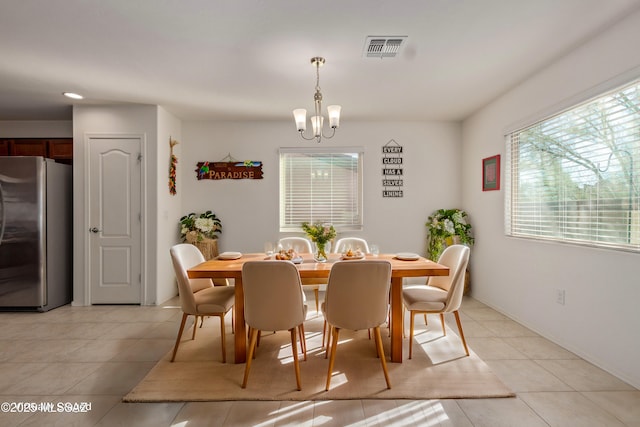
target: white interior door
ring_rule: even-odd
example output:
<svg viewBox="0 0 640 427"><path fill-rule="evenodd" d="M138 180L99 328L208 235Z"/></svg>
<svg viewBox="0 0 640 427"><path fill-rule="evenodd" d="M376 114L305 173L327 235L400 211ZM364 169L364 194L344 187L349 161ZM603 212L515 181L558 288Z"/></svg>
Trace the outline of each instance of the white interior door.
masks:
<svg viewBox="0 0 640 427"><path fill-rule="evenodd" d="M89 192L88 196L89 212L89 255L90 299L92 304L115 303L141 303L142 293L142 186L141 137L90 137L88 142L89 162L87 174Z"/></svg>

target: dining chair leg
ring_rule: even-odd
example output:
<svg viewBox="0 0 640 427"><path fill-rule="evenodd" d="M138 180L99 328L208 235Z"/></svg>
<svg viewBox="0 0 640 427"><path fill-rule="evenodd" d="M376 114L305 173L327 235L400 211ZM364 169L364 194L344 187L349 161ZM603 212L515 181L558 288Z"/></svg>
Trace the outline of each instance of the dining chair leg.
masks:
<svg viewBox="0 0 640 427"><path fill-rule="evenodd" d="M193 325L192 340L195 340L196 332L196 331L198 327L198 319L200 316L195 315L195 320Z"/></svg>
<svg viewBox="0 0 640 427"><path fill-rule="evenodd" d="M222 359L222 363L226 363L226 343L225 326L224 317L225 317L224 313L219 314L220 321L221 337Z"/></svg>
<svg viewBox="0 0 640 427"><path fill-rule="evenodd" d="M248 327L247 330L247 342L250 342L253 329L252 327ZM259 338L261 333L262 332L258 330L257 333L257 338L259 341ZM256 351L254 350L253 358L255 359L256 355Z"/></svg>
<svg viewBox="0 0 640 427"><path fill-rule="evenodd" d="M246 388L249 373L251 366L252 361L257 339L258 331L257 329L250 328L250 339L247 358L246 362L244 375L243 382L241 386L242 388Z"/></svg>
<svg viewBox="0 0 640 427"><path fill-rule="evenodd" d="M323 332L322 339L322 348L324 348L325 344L325 340L327 324L326 320L324 320L323 325L323 329L322 334Z"/></svg>
<svg viewBox="0 0 640 427"><path fill-rule="evenodd" d="M235 333L235 306L231 308L232 316L231 323L232 329L232 333Z"/></svg>
<svg viewBox="0 0 640 427"><path fill-rule="evenodd" d="M314 289L315 302L316 308L316 316L320 315L319 314L319 289L320 288L316 287Z"/></svg>
<svg viewBox="0 0 640 427"><path fill-rule="evenodd" d="M454 313L456 320L457 325L462 342L467 356L469 356L469 352L464 335L458 311L456 310Z"/></svg>
<svg viewBox="0 0 640 427"><path fill-rule="evenodd" d="M175 360L176 354L180 343L184 328L188 315L189 314L183 313L182 319L175 345L171 360L172 363ZM196 324L194 324L194 328L195 328L197 323L197 318L196 320Z"/></svg>
<svg viewBox="0 0 640 427"><path fill-rule="evenodd" d="M336 351L337 349L337 345L339 334L339 328L331 327L332 337L331 336L332 344L331 356L329 360L329 364L327 376L326 386L325 390L329 392L331 378L334 364Z"/></svg>
<svg viewBox="0 0 640 427"><path fill-rule="evenodd" d="M325 359L327 359L330 352L330 345L332 338L333 330L335 329L334 327L327 323L327 339L325 353Z"/></svg>
<svg viewBox="0 0 640 427"><path fill-rule="evenodd" d="M428 326L427 315L428 314L424 313L424 320L425 326Z"/></svg>
<svg viewBox="0 0 640 427"><path fill-rule="evenodd" d="M387 387L389 389L391 389L391 385L387 368L386 359L383 348L380 330L379 325L374 328L375 339L379 357L381 361Z"/></svg>
<svg viewBox="0 0 640 427"><path fill-rule="evenodd" d="M300 343L301 349L303 353L304 359L302 360L307 361L307 353L306 338L304 329L304 325L303 323L298 326L300 338Z"/></svg>
<svg viewBox="0 0 640 427"><path fill-rule="evenodd" d="M414 320L416 312L410 311L410 335L409 340L410 338L409 345L409 359L412 359L412 351L414 335Z"/></svg>
<svg viewBox="0 0 640 427"><path fill-rule="evenodd" d="M406 338L405 321L405 317L406 307L403 303L402 308L402 335L403 339Z"/></svg>
<svg viewBox="0 0 640 427"><path fill-rule="evenodd" d="M446 331L445 324L444 313L440 313L441 324L442 324L443 335L446 336Z"/></svg>
<svg viewBox="0 0 640 427"><path fill-rule="evenodd" d="M297 347L296 327L290 329L291 337L292 351L294 362L295 375L296 375L297 390L301 391L300 371L298 358Z"/></svg>

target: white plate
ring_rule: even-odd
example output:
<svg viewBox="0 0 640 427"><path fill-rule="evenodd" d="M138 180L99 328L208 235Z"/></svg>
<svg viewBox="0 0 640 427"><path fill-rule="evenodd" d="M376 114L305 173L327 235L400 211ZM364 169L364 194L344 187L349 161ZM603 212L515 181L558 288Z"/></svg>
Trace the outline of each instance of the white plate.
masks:
<svg viewBox="0 0 640 427"><path fill-rule="evenodd" d="M299 256L290 260L295 264L301 264L303 262L303 258Z"/></svg>
<svg viewBox="0 0 640 427"><path fill-rule="evenodd" d="M233 260L238 259L242 257L242 253L238 252L224 252L220 254L219 253L218 259L223 260Z"/></svg>
<svg viewBox="0 0 640 427"><path fill-rule="evenodd" d="M404 260L417 260L421 257L417 254L413 253L397 253L396 256L397 259Z"/></svg>

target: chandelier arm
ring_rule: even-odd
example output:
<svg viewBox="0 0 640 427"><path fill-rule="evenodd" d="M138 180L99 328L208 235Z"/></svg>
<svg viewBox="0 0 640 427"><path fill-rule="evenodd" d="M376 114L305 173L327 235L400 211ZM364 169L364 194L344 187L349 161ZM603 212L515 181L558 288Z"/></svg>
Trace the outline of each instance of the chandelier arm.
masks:
<svg viewBox="0 0 640 427"><path fill-rule="evenodd" d="M304 139L309 141L315 139L316 139L316 137L312 135L312 136L308 138L304 136L304 131L299 131L300 136Z"/></svg>
<svg viewBox="0 0 640 427"><path fill-rule="evenodd" d="M331 135L326 135L323 128L321 133L323 138L330 139L334 136L336 132L336 128L334 127L333 126Z"/></svg>

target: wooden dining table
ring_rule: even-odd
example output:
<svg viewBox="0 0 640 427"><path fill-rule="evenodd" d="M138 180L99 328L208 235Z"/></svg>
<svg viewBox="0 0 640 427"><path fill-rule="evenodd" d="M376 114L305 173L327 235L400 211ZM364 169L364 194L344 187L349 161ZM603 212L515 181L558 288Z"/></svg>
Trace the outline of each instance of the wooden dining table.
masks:
<svg viewBox="0 0 640 427"><path fill-rule="evenodd" d="M391 318L390 326L391 332L391 347L390 354L392 362L402 363L403 358L402 351L403 328L402 315L402 292L403 278L408 277L439 276L448 276L449 268L421 257L415 260L400 260L393 254L387 254L371 255L367 254L364 259L380 259L390 261L392 269L390 294ZM242 265L248 261L272 259L264 253L251 253L234 260L211 259L188 269L188 277L193 278L232 278L235 282L235 326L234 333L235 363L244 363L246 359L246 328L244 316L244 299L242 281ZM329 254L327 262L316 262L311 254L301 254L303 262L297 265L301 278L327 279L334 263L341 260L341 254Z"/></svg>

